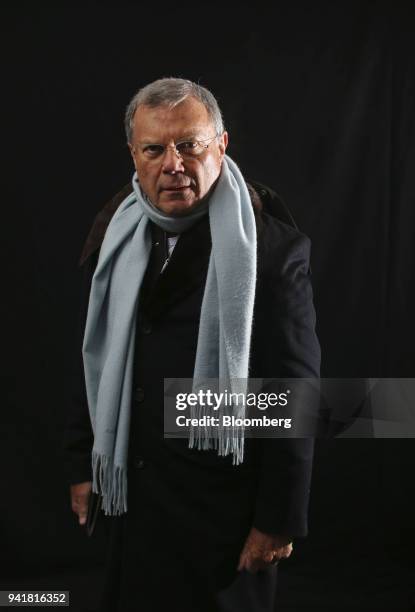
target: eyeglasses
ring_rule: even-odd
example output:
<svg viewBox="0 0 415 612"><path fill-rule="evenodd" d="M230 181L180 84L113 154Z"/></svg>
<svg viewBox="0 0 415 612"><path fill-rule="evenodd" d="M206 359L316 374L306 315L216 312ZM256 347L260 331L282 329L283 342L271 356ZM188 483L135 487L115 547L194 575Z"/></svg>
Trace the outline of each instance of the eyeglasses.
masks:
<svg viewBox="0 0 415 612"><path fill-rule="evenodd" d="M210 138L201 140L193 139L188 139L172 144L167 145L144 143L138 144L139 149L146 159L153 160L161 158L168 147L172 147L178 156L184 159L191 159L200 156L219 135L217 134Z"/></svg>

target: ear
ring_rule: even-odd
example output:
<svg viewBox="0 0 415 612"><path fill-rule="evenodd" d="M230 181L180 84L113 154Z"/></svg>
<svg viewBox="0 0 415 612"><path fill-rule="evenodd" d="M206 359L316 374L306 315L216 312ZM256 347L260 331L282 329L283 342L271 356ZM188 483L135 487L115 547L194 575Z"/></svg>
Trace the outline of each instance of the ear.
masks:
<svg viewBox="0 0 415 612"><path fill-rule="evenodd" d="M225 154L225 152L228 145L228 134L225 130L221 136L220 135L219 142L219 150L222 158Z"/></svg>

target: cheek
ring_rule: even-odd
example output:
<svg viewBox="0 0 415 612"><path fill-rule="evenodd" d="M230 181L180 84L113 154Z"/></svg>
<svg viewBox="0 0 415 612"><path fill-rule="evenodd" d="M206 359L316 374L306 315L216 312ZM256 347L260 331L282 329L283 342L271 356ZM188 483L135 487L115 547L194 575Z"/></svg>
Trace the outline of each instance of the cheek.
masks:
<svg viewBox="0 0 415 612"><path fill-rule="evenodd" d="M142 168L139 170L137 170L138 177L140 182L142 186L144 186L148 188L154 188L157 178L155 175L147 170L143 170Z"/></svg>
<svg viewBox="0 0 415 612"><path fill-rule="evenodd" d="M202 179L204 187L209 188L213 182L217 179L220 171L220 164L216 158L212 157L207 162L203 168Z"/></svg>

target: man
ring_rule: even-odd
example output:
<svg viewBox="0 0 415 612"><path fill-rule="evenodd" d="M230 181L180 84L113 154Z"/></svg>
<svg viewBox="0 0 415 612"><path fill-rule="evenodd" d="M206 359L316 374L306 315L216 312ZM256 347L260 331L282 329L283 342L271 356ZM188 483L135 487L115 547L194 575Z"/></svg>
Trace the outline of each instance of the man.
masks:
<svg viewBox="0 0 415 612"><path fill-rule="evenodd" d="M208 90L188 80L170 78L152 82L137 93L126 110L126 135L136 171L131 185L127 186L98 214L81 256L84 278L80 332L79 361L68 418L65 444L73 510L84 525L92 485L103 494L103 506L112 528L102 609L123 612L127 610L236 611L273 610L277 563L291 554L293 537L305 537L313 445L311 439L244 440L227 432L221 432L222 455L199 430L190 441L163 437L163 378L219 377L319 377L320 349L316 335L309 267L310 240L301 233L271 215L275 198L266 188L261 199L252 185L247 185L235 163L226 154L228 138L216 100Z"/></svg>

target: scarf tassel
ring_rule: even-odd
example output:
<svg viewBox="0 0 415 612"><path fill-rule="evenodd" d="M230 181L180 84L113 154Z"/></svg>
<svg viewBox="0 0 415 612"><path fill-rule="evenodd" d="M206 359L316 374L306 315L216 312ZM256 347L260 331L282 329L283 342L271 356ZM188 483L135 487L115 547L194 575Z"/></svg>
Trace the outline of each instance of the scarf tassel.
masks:
<svg viewBox="0 0 415 612"><path fill-rule="evenodd" d="M92 489L94 493L102 494L102 505L105 515L119 515L127 511L127 479L126 470L119 466L115 466L113 462L113 458L94 451L92 453L92 466L93 480Z"/></svg>
<svg viewBox="0 0 415 612"><path fill-rule="evenodd" d="M221 427L217 430L212 430L212 428L205 426L191 426L189 438L189 448L196 448L199 450L207 450L212 449L217 450L219 456L226 456L231 453L233 456L233 465L238 465L243 463L244 453L244 427L232 425L230 434ZM192 418L199 419L204 415L200 405L191 408Z"/></svg>

